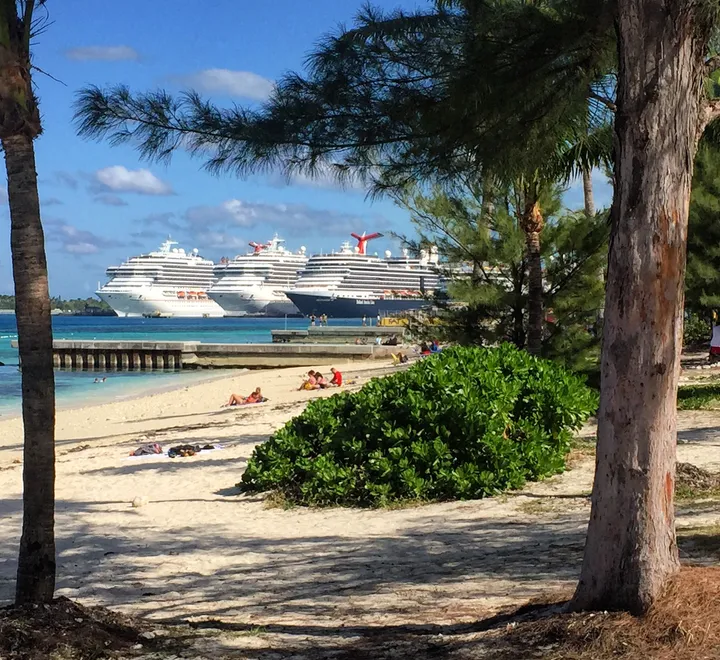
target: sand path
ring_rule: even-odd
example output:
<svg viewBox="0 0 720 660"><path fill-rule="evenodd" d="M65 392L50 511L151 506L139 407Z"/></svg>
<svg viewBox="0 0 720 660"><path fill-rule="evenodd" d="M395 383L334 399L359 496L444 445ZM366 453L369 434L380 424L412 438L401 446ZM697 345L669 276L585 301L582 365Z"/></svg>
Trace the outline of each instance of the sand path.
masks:
<svg viewBox="0 0 720 660"><path fill-rule="evenodd" d="M507 496L480 501L441 504L395 510L320 510L268 508L262 497L239 496L234 487L254 446L301 410L309 399L323 394L295 391L302 369L289 369L233 376L135 400L58 413L57 482L58 594L165 621L221 619L234 631L222 638L222 650L317 644L339 635L345 639L398 626L446 625L473 621L551 590L569 588L578 576L589 507L593 462L583 459L571 471ZM18 419L0 422L0 602L11 600L21 519L21 428ZM693 412L680 414L679 460L720 470L720 413ZM149 440L163 445L221 443L224 449L188 458L128 458L130 450ZM260 381L271 402L247 409L219 409L230 391L248 392ZM719 506L680 508L678 526L687 528L720 523ZM387 373L364 363L345 367L346 379L356 374L359 386L375 373ZM130 506L134 497L147 497L150 503L137 509Z"/></svg>

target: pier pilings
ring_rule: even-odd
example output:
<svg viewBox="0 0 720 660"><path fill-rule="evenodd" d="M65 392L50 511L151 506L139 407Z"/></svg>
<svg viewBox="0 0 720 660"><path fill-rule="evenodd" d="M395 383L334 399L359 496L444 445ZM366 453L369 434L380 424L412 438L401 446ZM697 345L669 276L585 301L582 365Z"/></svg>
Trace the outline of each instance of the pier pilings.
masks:
<svg viewBox="0 0 720 660"><path fill-rule="evenodd" d="M56 369L81 371L169 371L198 368L272 368L298 366L315 366L337 364L350 361L389 358L392 352L398 350L397 346L327 344L313 343L229 344L207 344L196 342L92 341L57 340L53 342L53 364ZM18 342L11 342L16 348Z"/></svg>

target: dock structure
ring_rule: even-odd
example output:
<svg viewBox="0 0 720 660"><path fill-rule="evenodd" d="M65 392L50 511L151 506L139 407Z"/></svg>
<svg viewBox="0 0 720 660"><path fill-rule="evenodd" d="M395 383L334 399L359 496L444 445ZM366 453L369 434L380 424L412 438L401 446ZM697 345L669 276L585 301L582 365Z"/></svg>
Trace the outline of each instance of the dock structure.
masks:
<svg viewBox="0 0 720 660"><path fill-rule="evenodd" d="M358 341L367 344L374 343L379 336L381 343L393 338L397 339L398 343L403 343L406 331L405 326L394 326L390 327L378 326L311 326L305 329L271 330L273 343L301 343L338 344L354 344Z"/></svg>
<svg viewBox="0 0 720 660"><path fill-rule="evenodd" d="M352 361L390 358L395 346L319 344L215 344L195 342L99 341L55 340L53 344L53 361L55 369L97 371L158 371L205 368L267 368L327 365ZM13 347L17 347L17 341L12 341Z"/></svg>

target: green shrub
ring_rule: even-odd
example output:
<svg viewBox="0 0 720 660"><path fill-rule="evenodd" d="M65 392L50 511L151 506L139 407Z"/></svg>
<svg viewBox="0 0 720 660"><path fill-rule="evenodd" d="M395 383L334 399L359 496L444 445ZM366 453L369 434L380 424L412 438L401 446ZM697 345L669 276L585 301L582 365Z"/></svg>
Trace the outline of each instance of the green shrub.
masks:
<svg viewBox="0 0 720 660"><path fill-rule="evenodd" d="M712 334L712 327L710 321L697 314L691 313L686 316L684 323L684 328L683 345L686 347L700 346L709 344Z"/></svg>
<svg viewBox="0 0 720 660"><path fill-rule="evenodd" d="M713 384L681 386L678 391L677 398L677 410L700 410L717 408L720 403L720 384Z"/></svg>
<svg viewBox="0 0 720 660"><path fill-rule="evenodd" d="M597 396L581 380L553 362L538 359L508 344L493 349L457 347L424 359L405 371L371 381L356 393L344 393L311 402L304 411L256 448L238 487L247 492L275 490L292 502L308 505L340 505L383 506L395 501L466 499L481 498L562 471L572 435L597 408Z"/></svg>

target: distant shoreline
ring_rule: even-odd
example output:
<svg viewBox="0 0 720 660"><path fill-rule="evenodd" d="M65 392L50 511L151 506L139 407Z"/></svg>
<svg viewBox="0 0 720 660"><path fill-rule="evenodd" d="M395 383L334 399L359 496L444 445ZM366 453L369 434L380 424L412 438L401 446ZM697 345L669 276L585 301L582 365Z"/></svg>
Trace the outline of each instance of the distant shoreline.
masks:
<svg viewBox="0 0 720 660"><path fill-rule="evenodd" d="M61 312L53 311L50 316L87 317L113 317L118 318L114 312L102 313L95 313L73 312ZM13 310L0 309L0 315L15 315L15 311Z"/></svg>

